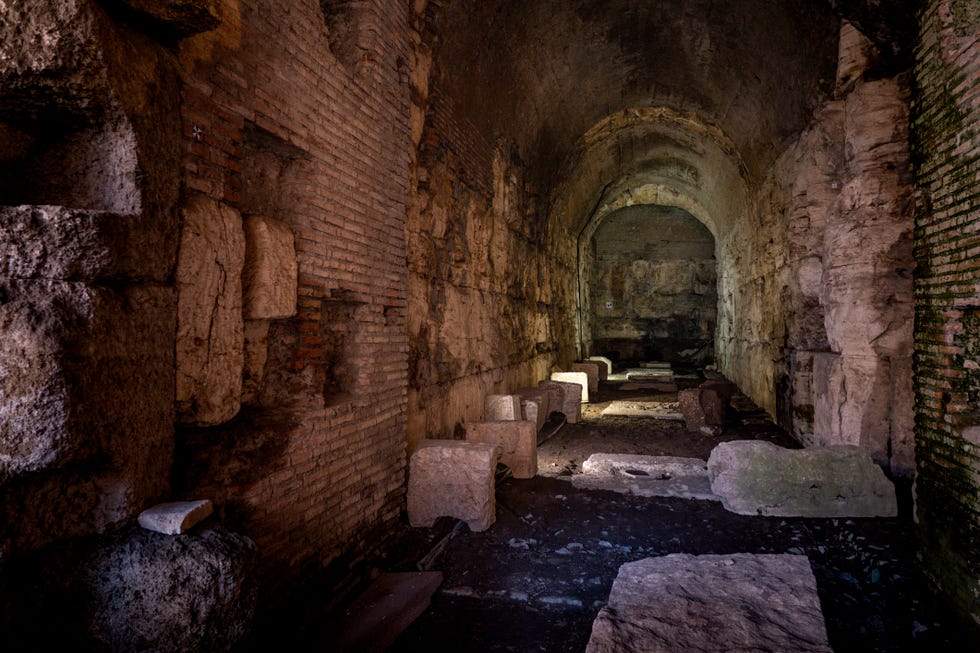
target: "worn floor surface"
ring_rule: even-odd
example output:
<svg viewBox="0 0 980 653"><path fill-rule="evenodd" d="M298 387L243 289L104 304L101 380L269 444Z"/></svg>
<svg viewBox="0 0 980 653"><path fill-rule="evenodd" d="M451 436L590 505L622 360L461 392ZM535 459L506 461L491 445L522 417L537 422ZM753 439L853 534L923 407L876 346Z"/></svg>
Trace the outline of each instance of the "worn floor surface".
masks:
<svg viewBox="0 0 980 653"><path fill-rule="evenodd" d="M400 653L419 651L515 651L570 652L584 651L595 615L605 601L620 565L629 561L676 552L703 554L792 552L808 554L815 575L832 648L836 651L943 651L947 653L978 650L977 632L955 618L916 573L914 528L909 500L900 501L902 515L893 519L807 519L740 516L726 511L719 502L662 498L642 498L608 492L578 490L568 481L593 452L706 457L721 440L758 438L793 447L792 441L744 398L736 397L730 425L719 438L689 433L680 421L630 417L600 417L601 411L613 400L664 401L664 411L675 410L676 395L655 395L617 390L605 384L578 424L564 426L539 448L539 476L530 480L503 479L497 486L497 523L485 533L472 533L465 529L450 540L432 568L443 572L446 577L429 610L402 635L391 650ZM392 559L390 570L408 570L452 528L451 520L444 520L431 529L406 529L400 558ZM900 497L910 496L907 488L900 488Z"/></svg>

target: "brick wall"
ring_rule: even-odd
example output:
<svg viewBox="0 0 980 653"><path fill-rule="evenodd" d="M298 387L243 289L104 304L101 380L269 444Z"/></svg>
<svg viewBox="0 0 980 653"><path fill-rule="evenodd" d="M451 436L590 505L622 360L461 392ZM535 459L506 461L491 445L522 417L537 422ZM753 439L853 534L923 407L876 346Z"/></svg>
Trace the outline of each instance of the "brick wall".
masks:
<svg viewBox="0 0 980 653"><path fill-rule="evenodd" d="M916 50L914 103L912 120L913 158L917 189L916 256L916 408L917 512L920 525L924 570L967 613L980 622L980 439L980 397L978 380L980 331L980 90L980 12L974 2L930 0L921 10L919 39Z"/></svg>
<svg viewBox="0 0 980 653"><path fill-rule="evenodd" d="M221 27L181 42L184 190L205 194L246 214L269 214L289 225L294 234L299 268L298 316L271 324L266 375L276 375L277 389L226 426L182 431L183 491L214 494L226 519L257 540L268 595L303 576L326 573L340 582L384 545L384 534L396 524L403 504L405 458L404 449L407 376L405 238L407 184L412 148L409 127L410 6L393 0L330 4L316 1L228 0L221 5Z"/></svg>

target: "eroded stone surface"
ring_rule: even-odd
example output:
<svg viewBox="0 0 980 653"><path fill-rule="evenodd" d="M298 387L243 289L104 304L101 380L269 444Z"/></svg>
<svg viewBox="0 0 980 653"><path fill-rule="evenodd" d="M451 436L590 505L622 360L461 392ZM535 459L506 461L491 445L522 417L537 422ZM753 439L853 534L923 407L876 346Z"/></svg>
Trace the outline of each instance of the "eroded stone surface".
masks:
<svg viewBox="0 0 980 653"><path fill-rule="evenodd" d="M587 363L572 363L572 372L582 372L586 373L588 380L588 390L593 393L598 391L598 385L600 377L599 368L599 364L585 362Z"/></svg>
<svg viewBox="0 0 980 653"><path fill-rule="evenodd" d="M673 402L633 401L613 401L602 411L601 416L615 416L646 417L656 419L681 420L685 417L677 409L677 405Z"/></svg>
<svg viewBox="0 0 980 653"><path fill-rule="evenodd" d="M488 421L466 423L466 441L486 443L499 446L501 451L500 462L509 467L514 477L520 479L533 478L537 472L537 431L535 422L524 420Z"/></svg>
<svg viewBox="0 0 980 653"><path fill-rule="evenodd" d="M699 388L682 389L678 394L678 402L687 429L693 431L700 431L709 435L717 435L721 433L724 421L725 405L718 391L710 388Z"/></svg>
<svg viewBox="0 0 980 653"><path fill-rule="evenodd" d="M591 356L586 359L589 362L594 362L599 364L599 379L603 381L607 380L609 375L613 373L613 363L609 358L601 356Z"/></svg>
<svg viewBox="0 0 980 653"><path fill-rule="evenodd" d="M297 265L293 235L288 225L280 221L260 216L249 216L244 220L245 256L242 283L244 296L243 309L245 319L280 319L290 317L296 313L297 299Z"/></svg>
<svg viewBox="0 0 980 653"><path fill-rule="evenodd" d="M722 443L714 448L708 461L712 491L721 497L725 508L738 514L827 518L842 517L892 517L898 513L894 486L863 449L852 446L841 446L792 450L761 441L734 441Z"/></svg>
<svg viewBox="0 0 980 653"><path fill-rule="evenodd" d="M517 394L520 398L522 419L534 421L539 432L549 417L551 408L550 399L550 394L542 388L525 388L517 391Z"/></svg>
<svg viewBox="0 0 980 653"><path fill-rule="evenodd" d="M582 473L571 476L574 487L582 489L605 490L645 497L676 497L690 499L720 501L719 497L712 493L705 460L693 458L597 453L590 456L582 465Z"/></svg>
<svg viewBox="0 0 980 653"><path fill-rule="evenodd" d="M549 403L552 411L564 413L568 423L573 424L578 422L581 416L581 400L582 387L581 383L569 383L558 381L541 381L538 386L549 393Z"/></svg>
<svg viewBox="0 0 980 653"><path fill-rule="evenodd" d="M782 554L755 555L747 554L693 556L686 554L672 554L657 558L648 558L623 565L614 581L607 606L602 608L593 624L592 636L586 649L587 653L608 653L628 651L659 651L677 653L716 651L771 651L831 653L814 577L806 556Z"/></svg>
<svg viewBox="0 0 980 653"><path fill-rule="evenodd" d="M485 397L484 421L518 420L522 418L521 399L519 395L507 395L496 394Z"/></svg>
<svg viewBox="0 0 980 653"><path fill-rule="evenodd" d="M241 219L237 211L202 195L193 195L184 206L181 240L176 276L178 295L177 362L177 411L179 421L201 425L219 424L232 418L240 408L244 355L241 278L245 252L245 242Z"/></svg>
<svg viewBox="0 0 980 653"><path fill-rule="evenodd" d="M88 636L99 646L118 651L228 651L250 632L255 609L257 584L254 575L256 547L250 539L219 528L213 528L176 538L134 528L101 548L83 566L82 595L89 611Z"/></svg>
<svg viewBox="0 0 980 653"><path fill-rule="evenodd" d="M448 516L465 521L471 530L476 532L486 530L495 522L495 468L501 454L501 448L493 444L447 440L425 440L419 444L410 459L407 498L407 508L410 525L417 527L430 527L439 517Z"/></svg>

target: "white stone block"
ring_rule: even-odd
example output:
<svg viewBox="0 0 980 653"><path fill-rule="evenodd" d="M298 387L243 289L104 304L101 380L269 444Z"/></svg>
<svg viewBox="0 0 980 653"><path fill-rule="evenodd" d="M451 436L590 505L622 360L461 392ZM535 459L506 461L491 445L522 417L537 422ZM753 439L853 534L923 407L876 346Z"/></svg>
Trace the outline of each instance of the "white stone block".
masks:
<svg viewBox="0 0 980 653"><path fill-rule="evenodd" d="M138 523L145 529L168 535L175 535L188 532L194 526L212 514L213 506L211 500L171 502L159 504L140 513L138 517Z"/></svg>

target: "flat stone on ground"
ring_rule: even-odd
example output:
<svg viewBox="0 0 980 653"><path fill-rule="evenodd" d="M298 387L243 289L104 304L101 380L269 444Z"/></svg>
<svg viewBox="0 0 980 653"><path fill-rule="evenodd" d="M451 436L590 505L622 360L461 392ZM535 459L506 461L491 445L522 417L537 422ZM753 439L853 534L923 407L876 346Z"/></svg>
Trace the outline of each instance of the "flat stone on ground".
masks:
<svg viewBox="0 0 980 653"><path fill-rule="evenodd" d="M701 500L721 500L712 493L705 460L694 458L597 453L591 455L582 465L583 473L572 476L572 484L578 489L605 490L645 497L672 497Z"/></svg>
<svg viewBox="0 0 980 653"><path fill-rule="evenodd" d="M753 554L707 555L672 554L662 557L644 559L622 565L612 587L608 602L595 619L587 653L618 653L636 651L672 653L697 653L729 651L760 651L806 653L831 653L814 577L806 556L783 554Z"/></svg>
<svg viewBox="0 0 980 653"><path fill-rule="evenodd" d="M854 446L841 446L795 450L782 448L764 441L733 441L721 443L713 449L708 461L712 491L722 497L724 507L736 514L825 518L854 517L892 517L897 515L897 504L894 486L864 450Z"/></svg>
<svg viewBox="0 0 980 653"><path fill-rule="evenodd" d="M677 409L676 402L630 401L611 401L607 407L602 410L601 416L618 416L641 417L670 420L683 420L683 416Z"/></svg>
<svg viewBox="0 0 980 653"><path fill-rule="evenodd" d="M168 535L173 535L185 533L212 514L213 506L210 500L171 502L159 504L139 514L138 519L140 526L148 530Z"/></svg>

